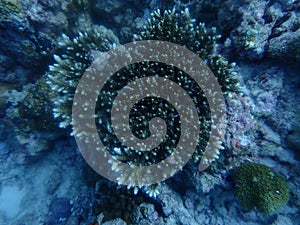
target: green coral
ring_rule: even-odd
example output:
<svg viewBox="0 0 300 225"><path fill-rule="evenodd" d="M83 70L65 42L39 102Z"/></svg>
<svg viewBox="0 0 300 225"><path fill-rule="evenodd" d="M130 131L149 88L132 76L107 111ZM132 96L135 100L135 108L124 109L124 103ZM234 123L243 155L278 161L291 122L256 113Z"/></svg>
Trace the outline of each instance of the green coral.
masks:
<svg viewBox="0 0 300 225"><path fill-rule="evenodd" d="M216 34L216 28L209 29L202 23L197 23L191 16L188 9L179 12L174 9L162 12L158 10L152 13L147 23L139 33L134 35L134 41L147 40L155 40L166 41L178 44L187 48L198 54L210 67L220 83L223 93L226 94L237 90L237 80L234 71L234 63L230 63L215 52L216 42L220 36ZM178 118L170 105L157 99L149 98L139 110L133 110L130 119L132 126L133 133L140 138L144 138L150 135L150 131L147 129L149 120L154 117L159 117L163 119L170 128L165 140L164 144L154 149L150 152L146 152L142 154L136 150L116 145L114 134L110 131L114 129L102 119L99 125L99 133L105 145L112 149L118 149L118 152L112 152L116 158L130 164L139 165L148 165L159 162L171 154L178 140L178 126L179 122L173 118ZM205 96L201 89L182 71L175 67L154 62L145 62L130 66L120 72L110 80L111 83L107 84L107 89L104 88L103 95L110 90L120 90L121 84L125 86L127 82L147 76L157 75L171 80L179 84L191 97L198 111L199 119L201 122L201 132L195 152L193 156L195 161L200 159L206 146L209 137L210 123L210 110ZM111 104L105 104L107 98L100 95L99 101L107 108L111 108ZM215 143L215 149L214 156L217 156L219 151L222 147L221 142ZM98 114L98 118L109 118L110 111L107 111L102 114ZM154 107L158 109L160 104L167 106L156 112L152 112ZM112 102L117 92L111 95L109 102ZM160 114L158 112L164 112Z"/></svg>
<svg viewBox="0 0 300 225"><path fill-rule="evenodd" d="M47 83L52 90L54 96L51 99L54 105L53 112L53 116L60 121L59 125L61 128L65 128L71 124L71 113L74 94L78 83L83 74L88 67L97 56L93 55L96 51L103 52L107 51L113 48L113 46L119 43L118 39L111 30L109 30L102 26L100 26L85 32L79 32L78 36L72 39L65 35L62 36L63 40L58 44L63 48L63 53L60 55L53 55L56 63L49 66L49 71L46 75Z"/></svg>
<svg viewBox="0 0 300 225"><path fill-rule="evenodd" d="M187 7L184 11L177 12L175 9L171 10L165 10L163 13L159 10L152 13L150 19L148 19L148 23L140 33L134 35L134 40L156 40L172 42L187 48L199 55L199 57L205 61L217 78L225 95L228 92L238 91L236 75L234 71L235 63L230 63L222 56L216 53L216 42L221 36L216 33L216 28L212 27L211 29L206 28L204 23L196 23L195 19L192 18Z"/></svg>
<svg viewBox="0 0 300 225"><path fill-rule="evenodd" d="M190 96L197 110L201 126L197 148L193 157L195 161L200 159L206 146L210 133L211 120L210 115L210 109L205 95L197 83L184 72L173 66L155 62L144 62L130 65L111 76L100 92L96 106L96 113L95 118L99 136L108 151L116 158L131 165L151 165L161 161L170 155L175 148L180 136L180 122L178 114L171 104L164 100L152 97L147 98L135 105L130 114L130 122L133 133L141 139L150 136L149 121L156 116L165 120L168 131L163 143L151 151L141 152L125 146L119 142L113 131L110 117L113 102L119 91L130 82L137 79L153 75L172 80L181 86ZM53 106L52 115L52 120L58 122L60 128L72 128L71 111L76 87L82 75L99 53L107 51L119 44L117 38L107 29L102 27L79 33L74 39L64 35L59 43L62 52L54 55L55 63L49 66L49 70L38 84L35 90L44 91L45 98L41 104L34 96L37 91L31 91L24 102L28 119L30 110L36 114L42 115L44 111L42 105ZM193 51L206 62L216 76L225 95L237 90L237 81L233 63L229 63L226 59L216 53L216 42L219 37L215 28L207 29L203 23L197 23L191 16L188 9L179 12L174 9L162 12L158 10L152 13L147 25L138 34L134 35L133 40L158 40L172 42L185 47ZM214 145L213 157L217 158L223 140L218 140ZM72 133L79 137L80 133L74 129ZM122 170L112 165L115 170Z"/></svg>
<svg viewBox="0 0 300 225"><path fill-rule="evenodd" d="M248 209L252 209L256 207L258 211L266 214L270 214L274 213L279 209L285 204L286 204L289 198L289 188L287 183L282 176L267 166L261 164L255 163L248 163L241 166L235 170L234 174L234 178L236 186L236 194L240 201L242 206Z"/></svg>

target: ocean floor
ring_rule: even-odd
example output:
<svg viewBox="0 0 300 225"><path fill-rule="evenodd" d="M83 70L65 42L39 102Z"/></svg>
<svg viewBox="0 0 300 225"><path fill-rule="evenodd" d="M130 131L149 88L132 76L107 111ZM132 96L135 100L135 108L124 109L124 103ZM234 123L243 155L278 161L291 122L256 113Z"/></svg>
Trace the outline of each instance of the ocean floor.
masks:
<svg viewBox="0 0 300 225"><path fill-rule="evenodd" d="M300 66L299 1L241 1L241 7L231 1L139 1L127 0L96 1L92 2L75 0L70 3L55 1L39 1L27 0L23 2L8 0L0 3L0 50L0 111L0 225L75 225L106 224L119 225L123 224L192 225L196 224L237 225L289 225L300 224ZM149 194L149 187L134 190L110 181L97 174L84 160L73 137L64 130L48 122L47 116L52 109L45 101L44 108L33 109L29 105L21 114L20 105L27 103L28 97L47 72L49 67L55 63L54 54L65 54L59 47L62 33L75 37L79 30L86 30L92 24L106 26L107 46L111 40L125 43L146 24L146 20L156 8L171 9L173 5L181 9L189 7L192 16L198 21L203 21L209 26L216 26L222 37L215 47L217 52L237 64L234 70L238 75L239 93L228 94L225 98L228 118L224 143L218 159L214 161L209 169L201 172L197 170L197 164L191 160L183 169L156 187L157 196ZM237 197L233 173L239 166L249 162L256 162L267 166L280 174L289 185L289 201L273 214L264 214L255 209L245 209ZM34 92L33 105L40 99L42 89L37 88ZM22 118L33 114L32 121ZM28 108L34 111L28 112Z"/></svg>

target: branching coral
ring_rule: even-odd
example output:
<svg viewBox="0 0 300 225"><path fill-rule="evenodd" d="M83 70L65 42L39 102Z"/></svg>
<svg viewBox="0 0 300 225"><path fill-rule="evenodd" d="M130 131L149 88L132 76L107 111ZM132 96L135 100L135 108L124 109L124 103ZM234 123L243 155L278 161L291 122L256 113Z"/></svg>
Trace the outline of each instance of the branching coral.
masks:
<svg viewBox="0 0 300 225"><path fill-rule="evenodd" d="M237 81L235 77L235 73L233 70L235 65L234 63L230 64L226 59L216 53L215 49L216 47L216 42L220 37L216 32L216 28L207 29L204 23L196 23L195 19L192 18L187 7L184 11L178 12L174 9L164 11L163 13L158 10L151 14L152 17L148 20L148 24L144 28L139 35L134 35L134 40L154 40L167 41L175 43L185 47L198 54L209 66L217 78L225 95L227 91L237 91Z"/></svg>
<svg viewBox="0 0 300 225"><path fill-rule="evenodd" d="M209 105L204 93L194 80L186 73L174 66L156 62L146 61L130 65L114 74L105 84L100 92L96 106L95 116L98 133L107 150L117 159L130 165L139 166L145 166L154 164L168 157L174 150L180 135L180 119L176 110L165 100L153 97L148 97L135 104L130 114L130 124L133 134L142 139L150 136L149 121L156 116L165 120L167 127L167 133L163 142L157 147L151 151L143 152L127 147L117 139L112 127L110 115L113 102L120 90L130 82L143 77L154 76L165 78L173 81L183 88L190 97L195 105L201 126L201 130L193 158L196 160L200 160L206 146L210 133L211 122ZM113 48L118 42L117 38L107 29L100 27L99 29L81 33L73 39L63 35L62 40L59 44L62 48L61 53L54 56L56 63L50 66L47 73L38 84L48 97L49 105L53 106L52 116L59 123L59 127L64 128L71 127L71 118L72 102L77 84L85 71L95 56L95 50L103 52ZM156 40L172 42L185 47L194 52L209 66L219 82L224 95L237 90L237 82L234 71L234 65L215 52L216 40L220 37L216 33L215 28L207 29L202 23L198 24L191 17L188 9L179 12L174 9L162 12L158 10L152 13L148 23L139 34L134 35L134 40ZM214 157L218 157L218 153L223 141L218 139L214 145ZM35 105L31 105L28 101L24 101L23 108L35 110ZM34 91L29 93L27 99L32 99ZM79 135L75 128L72 134ZM112 165L114 170L122 169ZM43 88L40 82L48 89ZM124 178L120 178L120 184Z"/></svg>
<svg viewBox="0 0 300 225"><path fill-rule="evenodd" d="M35 119L34 126L36 128L44 128L49 129L49 126L58 123L60 128L65 128L71 124L71 117L72 103L76 87L83 73L90 65L94 59L93 56L93 51L108 51L115 45L119 43L118 39L111 30L109 30L102 26L96 26L85 32L80 32L74 39L64 35L59 43L61 53L53 56L56 63L49 66L49 70L36 84L29 92L19 108L19 111L22 117L30 120Z"/></svg>
<svg viewBox="0 0 300 225"><path fill-rule="evenodd" d="M214 28L210 29L205 28L203 23L198 24L191 17L188 10L178 12L174 9L161 12L158 10L152 13L147 25L142 30L139 34L134 34L134 40L138 41L143 40L156 40L172 42L183 46L198 54L210 67L216 76L225 95L229 92L237 91L237 82L234 71L234 64L228 63L226 59L215 53L216 41L219 37ZM207 142L209 136L210 122L210 110L205 96L201 89L197 85L187 74L175 67L159 63L143 62L143 63L131 66L122 71L115 76L116 80L112 79L110 84L107 85L108 89L120 90L120 86L115 85L120 84L126 85L126 82L146 76L157 75L171 80L179 84L191 97L197 109L203 132L199 136L198 145L195 153L192 157L196 160L200 159ZM115 153L116 157L127 162L132 162L136 165L147 165L156 163L171 154L178 139L178 127L179 123L176 111L169 105L161 100L150 98L146 101L140 104L144 107L138 106L132 111L131 120L134 132L142 138L149 135L149 130L140 121L148 121L155 116L159 116L166 120L167 124L171 125L169 134L173 134L171 137L167 136L165 144L168 143L169 149L162 145L150 153L141 154L134 151L123 146L119 151ZM99 133L104 135L103 140L106 140L106 146L111 146L111 149L119 149L120 146L115 146L116 143L110 141L114 139L114 135L110 131L110 126L104 125ZM160 111L165 113L166 116L152 112L154 107L159 112L159 106L163 103L166 107ZM217 150L222 148L220 141L214 146ZM109 116L109 110L106 114L105 119ZM153 152L157 153L153 158ZM122 80L126 77L127 81Z"/></svg>

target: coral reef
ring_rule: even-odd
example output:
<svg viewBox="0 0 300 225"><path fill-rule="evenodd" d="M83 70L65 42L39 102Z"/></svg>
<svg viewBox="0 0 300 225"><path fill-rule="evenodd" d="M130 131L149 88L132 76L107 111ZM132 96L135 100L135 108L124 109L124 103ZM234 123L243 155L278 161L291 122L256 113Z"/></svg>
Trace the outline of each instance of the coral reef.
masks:
<svg viewBox="0 0 300 225"><path fill-rule="evenodd" d="M148 98L134 109L130 117L130 121L137 136L149 135L144 122L148 123L150 119L156 116L164 118L169 126L170 131L164 143L152 151L141 154L133 149L127 148L120 144L113 134L109 120L112 103L118 92L111 92L111 90L119 90L130 81L147 76L156 75L170 79L179 84L191 96L198 111L199 119L203 127L193 159L199 160L202 154L209 136L210 118L210 110L205 96L198 86L180 70L172 66L149 62L129 66L112 76L100 92L96 108L96 120L99 135L107 148L118 160L134 165L148 165L158 162L171 154L174 144L178 138L176 131L179 122L175 112L170 105L155 98ZM41 128L46 124L52 124L57 121L60 128L71 128L71 115L72 101L75 93L75 89L83 73L93 60L95 56L95 51L107 51L118 44L118 39L108 30L103 27L81 33L73 39L63 34L60 43L62 54L53 55L56 63L49 66L49 71L41 78L23 101L19 111L27 118L34 118L34 114L40 116ZM208 30L202 23L198 24L192 19L188 9L179 12L174 9L162 12L158 10L152 13L147 25L141 30L140 34L134 35L134 40L154 40L167 41L182 45L198 54L207 64L211 69L219 82L224 95L237 91L237 81L234 69L235 63L230 63L215 52L216 41L219 37L214 28ZM219 149L223 149L221 145L222 139L215 143L215 158L219 153ZM159 108L161 103L165 103L164 114L153 112L154 108ZM52 113L45 109L53 107ZM78 135L77 130L73 130L73 134ZM146 115L141 117L141 113Z"/></svg>
<svg viewBox="0 0 300 225"><path fill-rule="evenodd" d="M49 64L53 62L52 56L58 48L57 41L63 32L69 35L77 34L79 29L87 29L92 24L89 12L89 1L79 0L75 0L63 2L59 0L50 1L46 0L39 1L33 0L6 0L0 2L0 60L1 64L0 75L0 80L6 82L25 85L29 82L34 83L46 71Z"/></svg>
<svg viewBox="0 0 300 225"><path fill-rule="evenodd" d="M72 100L75 92L76 87L81 76L91 63L93 61L92 50L97 51L107 51L111 49L113 45L118 44L118 38L109 30L102 26L96 26L82 33L80 32L78 36L72 39L65 35L63 35L59 43L62 54L60 55L53 55L56 63L49 66L49 70L36 84L27 94L19 109L21 117L36 121L36 128L44 128L49 129L50 126L59 122L59 127L64 128L70 125L71 119ZM36 120L37 116L40 120Z"/></svg>
<svg viewBox="0 0 300 225"><path fill-rule="evenodd" d="M163 222L162 218L160 217L155 209L154 205L147 203L142 203L135 211L133 217L134 219L133 224L147 225L148 224L162 224Z"/></svg>
<svg viewBox="0 0 300 225"><path fill-rule="evenodd" d="M243 21L241 22L240 26L235 29L232 33L232 38L234 45L237 49L237 51L244 54L248 57L252 59L258 59L264 56L265 47L267 43L269 35L271 34L271 30L265 22L263 18L264 12L263 11L267 4L267 2L263 1L254 1L249 4L241 8L243 17ZM249 14L248 11L252 11L254 13Z"/></svg>
<svg viewBox="0 0 300 225"><path fill-rule="evenodd" d="M290 132L286 137L287 145L292 148L295 152L296 155L299 161L300 157L300 130L299 123L300 125L299 118L299 114L297 120L296 119L297 124L294 125L290 131Z"/></svg>
<svg viewBox="0 0 300 225"><path fill-rule="evenodd" d="M104 2L100 0L91 0L90 3L90 14L94 22L97 24L99 23L105 26L109 26L113 29L114 33L118 36L122 43L129 42L132 37L132 33L136 30L134 26L134 21L136 17L142 15L143 11L149 5L149 1L144 1L128 0L124 1L120 0L110 0Z"/></svg>
<svg viewBox="0 0 300 225"><path fill-rule="evenodd" d="M237 91L237 82L234 70L235 63L230 64L222 57L215 53L216 40L219 38L214 28L208 29L201 23L197 25L194 19L191 18L188 9L178 12L174 9L161 12L158 10L152 13L147 25L139 33L134 35L134 40L152 40L169 41L184 46L198 54L208 65L216 76L221 86L224 96L231 92ZM202 155L208 139L208 127L210 127L209 108L203 93L184 73L176 68L158 63L153 63L149 62L130 67L117 74L108 85L109 89L119 90L121 88L115 84L126 84L123 79L126 77L129 81L146 76L156 75L170 79L179 84L191 96L198 111L199 119L203 128L198 143L195 153L193 157L196 161L200 159ZM141 154L129 148L120 147L113 141L114 137L111 133L111 129L105 122L100 130L100 136L103 135L102 140L108 140L105 145L112 149L118 148L121 152L113 152L116 158L134 165L149 165L158 162L168 156L173 151L173 147L165 148L160 146L149 153ZM144 103L144 108L142 112L137 110L133 111L130 120L133 126L133 132L142 130L146 130L140 121L144 118L139 119L141 113L145 113L147 120L157 115L165 119L165 116L154 113L149 113L153 110L152 106L158 107L161 101L154 99L150 99ZM174 142L172 140L176 139L176 125L177 121L172 122L173 118L178 118L169 105L164 110L168 116L174 114L166 119L167 123L172 125L170 129L174 130L169 133L175 133L174 137L170 136L170 143L167 139L168 146L172 146ZM222 149L221 141L215 145L214 159L219 153L219 149ZM103 106L108 97L100 97ZM109 111L104 113L106 119L109 115ZM111 96L111 102L115 96ZM155 156L151 155L154 150ZM102 93L109 91L105 90Z"/></svg>
<svg viewBox="0 0 300 225"><path fill-rule="evenodd" d="M242 1L242 8L240 2L236 5L233 1L233 8L236 8L236 12L240 13L242 19L239 26L236 26L231 32L230 40L232 45L240 55L253 60L258 60L264 58L272 58L289 62L290 63L294 63L299 62L300 56L299 48L297 48L300 42L299 27L299 8L300 6L298 1L291 2L287 1L275 2L277 1Z"/></svg>
<svg viewBox="0 0 300 225"><path fill-rule="evenodd" d="M0 214L0 224L40 224L42 220L47 224L216 224L222 225L231 224L251 225L256 224L300 224L299 210L300 206L299 149L299 66L295 68L300 60L299 47L299 0L260 1L208 0L127 0L123 1L79 0L62 1L58 0L6 0L0 2L0 189L4 194L5 186L12 185L27 191L20 205L20 213L7 221L3 212L8 210L5 204ZM76 84L85 70L103 51L107 51L120 43L146 39L167 40L187 47L201 56L217 76L226 97L227 128L223 143L217 143L218 159L204 172L199 173L197 162L190 161L185 167L171 178L160 184L129 190L125 187L102 179L84 161L71 137L70 108ZM235 200L231 171L248 161L258 162L280 172L283 177L289 177L290 201L278 211L272 208L270 216L258 212L271 209L265 202L258 206L254 202L250 208L259 208L250 211L240 207L239 201ZM182 71L171 72L171 67L146 63L126 68L119 72L106 87L98 100L98 117L102 117L103 121L97 121L100 136L107 141L110 153L122 161L136 165L148 165L159 161L170 154L165 149L155 156L139 155L116 142L108 118L110 113L101 111L102 106L107 109L117 92L104 98L105 90L123 86L142 74L133 70L148 70L147 75L151 75L150 69L156 74L161 67L175 81L181 81ZM164 108L169 115L157 114L152 108L164 104L156 99L148 99L135 107L130 115L134 135L144 137L150 134L147 124L152 116L161 116L172 128L178 126L176 111L168 105ZM203 93L192 85L186 87L200 107L199 116L209 126L209 113ZM196 161L201 158L207 135L205 128L193 157ZM235 70L239 75L239 89L242 93L236 92ZM237 67L227 62L222 56L238 62ZM17 209L12 200L14 196L6 199L12 204L11 209ZM168 10L175 4L176 11ZM101 24L113 30L97 26ZM94 216L91 208L93 202ZM223 36L217 35L216 30ZM195 21L205 22L200 24Z"/></svg>
<svg viewBox="0 0 300 225"><path fill-rule="evenodd" d="M53 199L49 207L49 215L46 221L45 220L45 225L52 225L59 224L68 219L72 213L73 203L69 199L65 198L57 198Z"/></svg>
<svg viewBox="0 0 300 225"><path fill-rule="evenodd" d="M270 214L274 213L278 210L285 204L286 204L289 198L289 188L287 183L283 177L270 168L264 165L255 163L247 163L237 168L234 172L234 178L236 186L236 194L241 202L242 206L248 209L252 209L255 207L262 213Z"/></svg>
<svg viewBox="0 0 300 225"><path fill-rule="evenodd" d="M243 60L253 60L257 61L266 58L270 58L296 64L299 60L300 55L298 46L300 41L299 36L299 8L300 6L299 1L277 1L255 0L251 1L245 0L239 1L229 0L223 1L217 0L215 1L203 0L197 1L175 1L178 8L188 4L192 15L197 19L204 22L209 25L217 27L222 34L222 42L225 48L225 52L236 53L230 55L236 58L242 57Z"/></svg>
<svg viewBox="0 0 300 225"><path fill-rule="evenodd" d="M96 183L95 191L94 196L95 194L95 199L93 203L93 214L96 215L102 213L104 217L103 221L113 220L111 219L120 218L124 220L129 223L133 220L133 212L137 209L139 205L146 201L146 197L140 194L135 195L129 190L125 187L118 187L118 185L109 181L101 179ZM110 206L109 208L106 206Z"/></svg>
<svg viewBox="0 0 300 225"><path fill-rule="evenodd" d="M0 52L1 62L1 73L0 80L2 81L15 83L26 80L24 76L29 75L21 70L22 67L27 69L31 66L33 67L37 65L36 63L40 62L40 53L38 52L36 44L33 36L31 36L32 32L33 32L27 19L26 14L20 1L12 0L7 1L1 1L0 6L0 44L1 48Z"/></svg>

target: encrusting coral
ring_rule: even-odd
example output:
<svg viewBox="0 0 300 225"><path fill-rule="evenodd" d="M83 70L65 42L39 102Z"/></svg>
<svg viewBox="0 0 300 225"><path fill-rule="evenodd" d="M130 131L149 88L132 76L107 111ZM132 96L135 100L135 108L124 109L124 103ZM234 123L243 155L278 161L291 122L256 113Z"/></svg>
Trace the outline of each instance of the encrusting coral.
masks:
<svg viewBox="0 0 300 225"><path fill-rule="evenodd" d="M201 158L209 137L211 124L210 109L205 95L197 83L181 70L173 66L155 62L143 62L128 66L113 75L100 92L96 106L96 122L99 136L109 152L117 159L130 165L152 165L168 157L174 149L180 135L180 122L177 111L166 101L158 98L150 97L138 102L132 110L130 116L130 123L132 131L138 138L144 138L150 136L149 121L156 116L162 118L167 123L167 133L164 142L150 152L140 152L125 146L116 138L112 128L110 117L112 104L120 89L135 79L154 75L172 80L178 84L188 93L196 108L201 126L198 143L193 158L197 161ZM26 117L30 118L30 110L35 114L43 111L41 105L53 106L51 118L46 118L58 123L60 128L72 128L71 117L72 103L77 85L82 75L95 58L95 51L106 52L119 44L117 37L109 30L103 27L99 27L85 32L80 32L74 39L64 35L59 43L62 53L54 55L56 63L49 66L49 70L29 93L21 107L22 111L26 111ZM150 18L139 34L134 34L133 41L146 40L157 40L171 42L182 46L196 53L211 69L219 83L224 95L237 91L237 81L233 63L229 63L226 59L216 53L216 41L220 36L216 34L216 28L207 29L203 23L198 24L192 19L188 9L181 11L173 9L162 12L158 10L152 13ZM37 89L44 92L43 104L33 101ZM215 158L217 158L219 149L222 149L222 140L218 140L215 144ZM78 135L75 129L73 135Z"/></svg>
<svg viewBox="0 0 300 225"><path fill-rule="evenodd" d="M234 178L236 186L236 194L240 201L242 206L248 209L252 209L256 207L258 211L266 214L270 214L274 213L278 210L285 204L286 204L289 198L289 188L287 183L282 176L267 166L261 164L255 163L246 163L235 170L234 174Z"/></svg>

